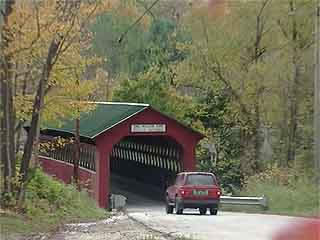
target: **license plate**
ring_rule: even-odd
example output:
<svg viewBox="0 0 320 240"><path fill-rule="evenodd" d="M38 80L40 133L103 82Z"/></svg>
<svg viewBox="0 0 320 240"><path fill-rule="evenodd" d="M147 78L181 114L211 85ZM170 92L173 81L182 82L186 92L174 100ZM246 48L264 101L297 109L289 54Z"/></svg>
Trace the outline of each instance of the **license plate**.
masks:
<svg viewBox="0 0 320 240"><path fill-rule="evenodd" d="M208 190L193 190L193 195L200 196L207 196L208 194Z"/></svg>

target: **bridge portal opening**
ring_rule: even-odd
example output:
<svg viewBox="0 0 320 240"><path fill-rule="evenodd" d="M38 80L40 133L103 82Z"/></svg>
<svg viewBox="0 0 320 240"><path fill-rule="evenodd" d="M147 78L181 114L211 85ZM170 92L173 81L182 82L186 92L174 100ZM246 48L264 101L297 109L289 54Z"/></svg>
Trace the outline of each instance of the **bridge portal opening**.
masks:
<svg viewBox="0 0 320 240"><path fill-rule="evenodd" d="M121 194L125 195L126 191L144 196L152 199L159 200L163 198L165 189L175 176L179 172L183 170L182 161L182 157L183 151L181 146L173 139L167 136L129 136L124 138L114 146L110 154L111 186L111 193L116 194Z"/></svg>

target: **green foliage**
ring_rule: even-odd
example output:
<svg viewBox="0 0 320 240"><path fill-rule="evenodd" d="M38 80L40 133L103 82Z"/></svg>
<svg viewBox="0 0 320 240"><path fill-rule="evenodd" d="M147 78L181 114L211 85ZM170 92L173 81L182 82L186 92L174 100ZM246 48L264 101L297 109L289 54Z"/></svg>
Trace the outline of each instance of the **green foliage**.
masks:
<svg viewBox="0 0 320 240"><path fill-rule="evenodd" d="M15 213L9 212L5 212L7 213L1 213L0 216L1 236L5 239L9 239L11 238L8 237L13 235L13 233L18 234L23 234L27 233L32 232L35 227L37 227L35 223L35 225L28 221L28 219L21 215L19 215ZM11 239L15 239L17 238L12 237Z"/></svg>
<svg viewBox="0 0 320 240"><path fill-rule="evenodd" d="M126 56L128 63L122 60L121 65L124 66L129 65L128 69L136 69L133 71L115 71L119 75L116 80L118 84L113 93L113 101L137 102L148 103L160 111L173 117L189 126L196 125L196 121L188 117L186 113L191 111L195 111L195 107L191 101L190 97L181 95L175 85L175 75L174 64L183 60L186 56L186 51L177 48L178 45L189 40L190 36L186 31L180 31L175 21L165 18L153 18L147 28L143 29L139 26L130 30L123 41L120 56ZM137 41L142 43L138 48L132 47ZM126 54L134 49L138 50L129 56ZM112 16L113 20L119 18L116 16ZM125 53L123 48L129 49ZM138 36L131 39L132 35Z"/></svg>
<svg viewBox="0 0 320 240"><path fill-rule="evenodd" d="M269 212L271 213L291 215L306 216L319 216L319 190L316 182L316 178L309 175L302 170L288 169L282 169L275 167L273 167L259 174L250 177L246 179L245 187L241 193L242 195L249 196L260 196L265 195L268 200Z"/></svg>
<svg viewBox="0 0 320 240"><path fill-rule="evenodd" d="M221 185L224 190L224 193L229 192L233 193L240 188L243 175L242 176L240 165L240 145L238 133L236 118L232 121L228 120L225 116L230 113L227 106L229 101L228 96L224 95L218 91L214 91L209 89L206 94L204 94L198 99L199 103L197 107L198 111L190 118L197 118L203 125L205 127L208 139L207 140L210 144L214 143L216 150L216 166L209 157L208 151L205 151L199 154L199 167L201 170L213 172L218 176Z"/></svg>
<svg viewBox="0 0 320 240"><path fill-rule="evenodd" d="M43 232L55 230L59 225L69 222L76 222L100 219L108 217L107 213L102 209L98 208L95 201L90 197L89 197L87 192L78 192L75 186L71 185L66 185L59 181L43 173L41 169L35 169L30 176L30 180L26 190L26 200L22 209L18 209L18 213L8 211L4 214L0 214L0 223L4 233L11 235L15 233L29 234L36 232Z"/></svg>
<svg viewBox="0 0 320 240"><path fill-rule="evenodd" d="M124 15L124 9L121 8L116 11L99 16L91 27L93 34L93 52L105 60L103 68L114 78L120 74L125 74L130 77L134 77L138 74L147 71L154 64L161 65L165 65L172 61L176 61L184 57L183 53L178 51L176 47L176 42L184 42L190 39L190 35L185 31L179 31L175 22L166 18L154 18L147 24L139 24L133 27L130 25L135 21L135 17L131 15ZM118 39L123 35L121 43Z"/></svg>
<svg viewBox="0 0 320 240"><path fill-rule="evenodd" d="M130 102L147 103L153 106L158 110L175 118L189 125L191 124L189 118L185 118L187 110L193 110L193 105L190 98L181 96L177 93L176 89L170 85L170 81L172 73L167 69L154 66L144 73L138 75L137 79L129 79L128 77L124 77L120 80L121 82L120 86L115 90L113 100L118 101Z"/></svg>
<svg viewBox="0 0 320 240"><path fill-rule="evenodd" d="M160 18L152 21L148 34L148 39L147 56L148 60L151 64L155 64L161 66L167 66L171 63L182 61L187 55L185 51L181 51L177 46L186 42L191 41L191 36L187 31L179 29L176 23L168 19Z"/></svg>
<svg viewBox="0 0 320 240"><path fill-rule="evenodd" d="M4 185L4 179L1 175L0 178L0 186L1 184L0 191L0 206L3 206L1 207L15 210L17 206L17 198L16 200L17 191L21 177L18 173L18 170L20 166L21 159L19 158L20 156L18 155L18 158L16 164L16 170L17 172L15 176L10 178L7 177L7 182L12 185L13 189L14 190L10 192L6 192L1 189Z"/></svg>
<svg viewBox="0 0 320 240"><path fill-rule="evenodd" d="M289 162L289 166L298 165L310 168L312 164L313 129L312 122L313 107L312 56L312 30L314 18L309 16L314 15L313 0L295 1L280 1L270 1L264 6L264 1L237 1L229 4L229 13L222 17L212 18L207 18L204 13L187 15L184 23L190 30L192 34L192 41L178 47L188 52L187 58L176 64L175 71L176 75L175 82L181 88L187 87L192 90L192 96L209 96L210 91L214 92L214 96L220 98L227 96L223 109L212 101L207 103L200 100L200 104L207 104L215 107L197 111L204 115L201 119L207 118L212 120L213 124L203 122L206 127L206 134L210 141L221 147L225 157L222 161L228 161L237 158L235 167L240 168L242 175L250 175L275 162ZM261 136L264 129L274 133L270 142L272 150L268 152L268 159L262 159L263 154L258 155L266 138ZM241 143L237 137L231 138L232 132L239 130L241 134ZM289 150L295 155L292 160L288 155ZM199 98L193 98L193 102L199 103ZM298 34L293 35L295 25ZM297 80L294 74L298 70ZM293 10L290 10L292 2Z"/></svg>
<svg viewBox="0 0 320 240"><path fill-rule="evenodd" d="M73 185L66 185L59 181L55 180L51 177L46 175L38 168L33 175L27 187L26 194L26 200L24 208L26 215L32 218L47 217L49 216L54 218L59 217L59 218L64 217L67 219L78 218L98 218L103 217L105 213L102 209L97 208L94 200L90 198L86 192L78 192Z"/></svg>
<svg viewBox="0 0 320 240"><path fill-rule="evenodd" d="M125 37L121 43L118 42L120 36L127 30L134 20L134 18L129 16L120 16L115 13L108 13L97 17L97 18L91 29L94 35L93 44L93 51L99 56L105 59L104 67L110 74L113 77L121 72L130 74L135 74L144 70L147 63L147 60L145 54L145 47L147 43L147 38L145 30L141 26L137 26L127 33Z"/></svg>

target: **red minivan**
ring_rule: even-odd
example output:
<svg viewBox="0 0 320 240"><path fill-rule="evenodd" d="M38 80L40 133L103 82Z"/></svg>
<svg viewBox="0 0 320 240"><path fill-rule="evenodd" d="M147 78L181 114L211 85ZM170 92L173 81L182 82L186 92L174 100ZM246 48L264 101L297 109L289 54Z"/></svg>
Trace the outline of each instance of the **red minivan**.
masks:
<svg viewBox="0 0 320 240"><path fill-rule="evenodd" d="M175 209L176 214L182 214L185 208L192 208L196 209L198 208L201 215L206 214L208 208L211 215L217 215L220 200L221 190L219 186L216 178L214 174L206 172L182 172L177 175L174 185L168 187L166 191L166 212L169 214L173 213L173 209Z"/></svg>

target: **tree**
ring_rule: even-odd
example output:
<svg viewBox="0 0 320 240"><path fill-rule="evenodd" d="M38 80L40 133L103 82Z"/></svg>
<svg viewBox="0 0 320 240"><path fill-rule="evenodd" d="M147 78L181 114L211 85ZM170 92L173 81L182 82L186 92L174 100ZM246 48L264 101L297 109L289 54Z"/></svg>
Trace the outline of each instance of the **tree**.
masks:
<svg viewBox="0 0 320 240"><path fill-rule="evenodd" d="M1 91L1 104L2 102L1 127L2 130L1 135L1 148L2 161L4 169L3 172L4 176L3 180L4 184L3 192L5 197L9 197L7 195L13 191L13 187L10 181L15 175L15 153L14 144L9 144L14 142L14 117L15 119L13 108L13 87L12 83L13 75L13 69L12 56L7 52L11 47L13 41L12 36L10 32L10 24L9 19L13 12L13 7L16 1L5 1L4 6L3 19L3 23L1 31L1 46L3 51L3 55L1 57L0 83Z"/></svg>
<svg viewBox="0 0 320 240"><path fill-rule="evenodd" d="M190 40L190 36L187 31L178 28L177 24L173 21L169 19L158 17L154 17L151 22L145 34L146 41L142 48L134 54L131 63L132 64L142 65L144 68L134 74L126 71L120 73L120 77L116 78L118 82L118 87L114 89L113 100L118 101L144 102L150 104L159 110L168 114L185 123L191 127L194 123L191 118L187 117L186 113L192 111L192 104L189 97L184 96L178 92L175 81L175 76L174 65L186 58L186 53L183 49L179 49L179 45ZM142 56L143 54L145 61L141 62L135 62L134 57ZM157 90L157 94L153 93ZM128 39L128 46L130 45Z"/></svg>
<svg viewBox="0 0 320 240"><path fill-rule="evenodd" d="M197 111L189 113L192 117L192 119L198 119L204 126L206 137L203 141L208 143L210 146L214 145L214 159L209 159L207 151L201 151L198 157L199 161L199 168L204 171L214 172L218 177L224 190L233 193L235 189L239 189L243 178L243 174L241 171L240 159L239 159L241 151L239 137L239 131L238 123L236 119L229 118L225 117L230 114L228 107L230 97L221 89L216 89L210 88L196 99L196 107Z"/></svg>
<svg viewBox="0 0 320 240"><path fill-rule="evenodd" d="M134 79L123 76L120 78L121 84L115 90L113 98L114 101L137 102L150 104L158 110L167 114L181 121L190 126L192 125L192 119L186 117L186 113L192 109L193 105L190 98L184 97L177 93L177 89L173 86L170 85L170 79L172 79L172 73L167 68L156 66L150 68L147 72L140 74ZM157 94L154 94L156 90Z"/></svg>
<svg viewBox="0 0 320 240"><path fill-rule="evenodd" d="M95 15L103 12L110 7L110 2L105 2L61 1L50 0L43 2L24 1L15 4L14 1L6 1L9 13L7 22L2 30L2 34L11 41L2 41L2 50L4 62L4 74L1 79L2 84L13 84L19 88L22 78L22 92L29 93L21 96L11 97L12 104L3 102L3 106L7 104L9 110L4 112L11 112L20 117L18 121L18 127L31 116L29 131L23 153L19 175L18 193L17 197L22 204L25 187L28 181L30 162L33 153L36 159L38 151L40 124L40 115L44 112L49 112L47 107L59 102L64 106L73 105L62 96L65 95L72 98L74 92L86 95L93 90L93 84L85 81L77 92L68 88L73 86L88 66L97 62L97 57L88 55L88 48L91 38L88 27ZM6 140L2 142L13 148L15 144L14 137L8 133L15 131L15 126L4 121L4 132L8 132ZM15 151L10 150L11 155L2 160L8 162L15 168L14 160L16 159ZM6 88L1 88L8 97L12 93ZM5 173L4 179L9 179L8 174ZM24 104L23 108L19 108L19 104ZM47 115L52 118L55 114ZM6 193L13 193L12 189ZM3 156L8 155L7 150ZM58 95L61 97L53 97Z"/></svg>
<svg viewBox="0 0 320 240"><path fill-rule="evenodd" d="M124 1L120 1L112 12L105 13L98 16L90 28L93 34L93 51L99 56L105 60L102 66L103 70L107 72L110 78L114 78L118 76L120 72L129 74L130 75L135 75L145 70L145 66L148 61L145 54L145 48L148 43L147 38L147 30L149 23L149 18L145 17L136 25L130 29L131 25L142 12L140 8L135 3ZM129 29L130 28L125 37L120 44L119 40L120 36Z"/></svg>
<svg viewBox="0 0 320 240"><path fill-rule="evenodd" d="M169 19L157 13L157 9L153 8L147 18L143 18L141 23L131 26L136 19L136 15L142 14L145 9L140 6L150 6L147 2L140 1L135 6L134 11L125 14L128 10L128 6L124 7L120 5L115 11L99 16L91 28L94 34L93 47L94 52L101 57L106 60L103 65L101 70L108 73L108 77L104 80L113 79L116 86L119 75L125 74L132 78L136 78L139 73L146 72L154 64L167 66L170 62L178 61L185 57L176 47L179 43L191 40L190 34L179 27L178 21L174 19ZM121 43L118 40L123 33L126 33ZM160 1L158 6L163 6Z"/></svg>
<svg viewBox="0 0 320 240"><path fill-rule="evenodd" d="M281 30L281 32L287 44L286 48L288 71L286 72L287 76L287 82L288 100L286 104L288 120L284 119L286 125L288 125L288 132L283 134L282 136L286 136L285 142L286 150L286 157L282 163L283 166L287 166L295 162L296 156L296 150L298 147L298 137L299 109L302 105L305 99L305 94L310 91L310 85L312 82L306 78L310 72L308 65L311 65L310 56L310 52L311 48L314 43L314 40L311 35L313 28L313 18L306 18L306 16L311 15L313 11L313 1L302 1L288 0L284 6L283 13L278 20L278 24ZM305 92L306 86L309 86L309 91Z"/></svg>
<svg viewBox="0 0 320 240"><path fill-rule="evenodd" d="M284 1L280 3L268 0L253 2L229 2L229 13L223 16L214 17L205 15L203 9L198 9L184 19L185 23L193 33L193 42L182 47L190 51L189 57L177 65L177 82L183 88L193 89L193 95L208 94L208 89L221 89L221 93L230 95L228 107L231 111L227 111L225 117L229 119L237 119L238 126L241 130L242 156L242 171L248 174L252 174L257 171L261 171L266 164L271 163L273 159L268 159L268 162L260 162L261 141L264 140L261 135L261 129L273 129L277 132L282 132L282 139L286 141L287 156L280 161L287 162L288 156L294 157L294 149L305 149L310 140L307 132L309 128L303 126L310 126L310 115L306 114L299 119L303 112L299 107L310 109L310 80L307 80L311 72L310 54L312 23L313 19L306 17L311 14L312 6L312 1ZM284 145L273 142L275 149ZM293 5L294 12L290 14L290 4ZM292 37L294 26L296 30L294 41ZM283 33L284 27L287 34L288 38L285 38ZM299 85L303 78L306 84ZM288 123L291 129L286 132Z"/></svg>

